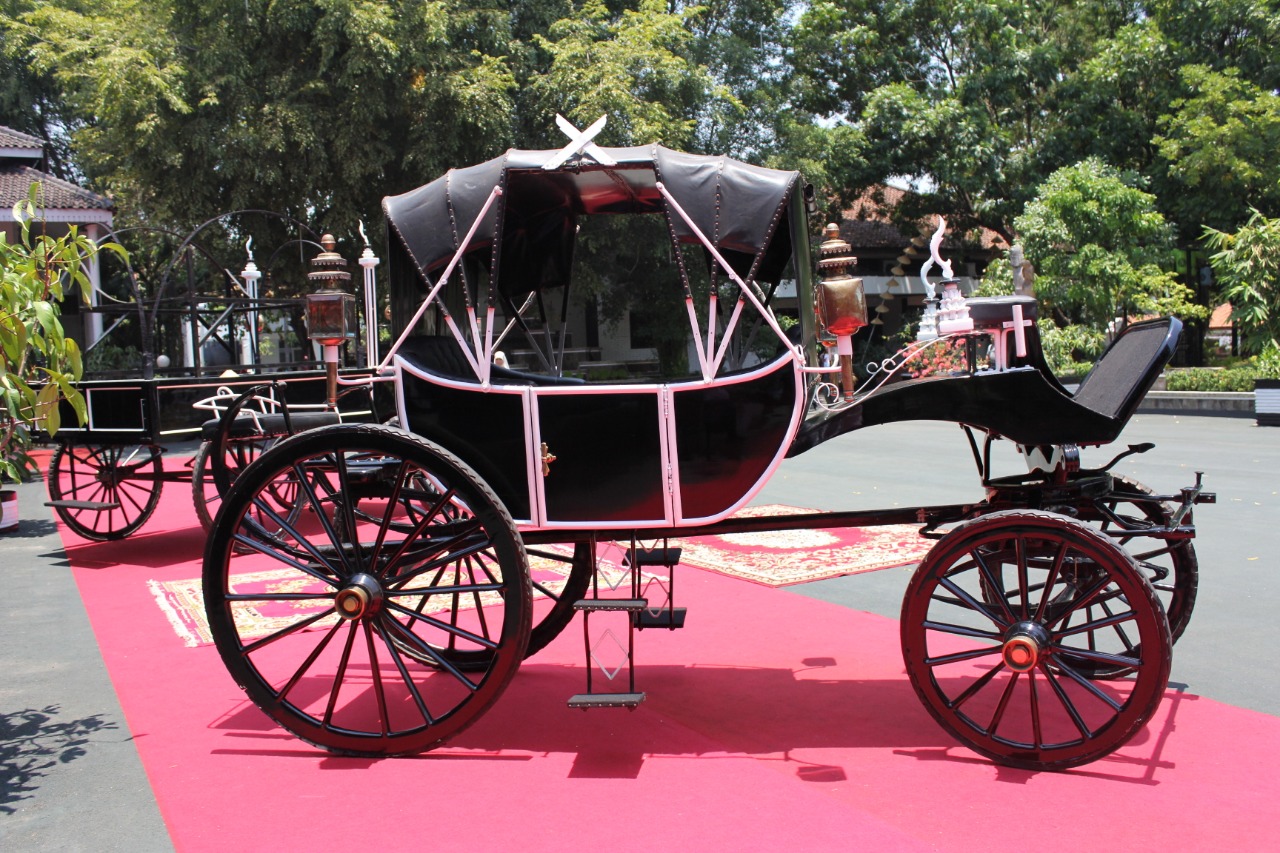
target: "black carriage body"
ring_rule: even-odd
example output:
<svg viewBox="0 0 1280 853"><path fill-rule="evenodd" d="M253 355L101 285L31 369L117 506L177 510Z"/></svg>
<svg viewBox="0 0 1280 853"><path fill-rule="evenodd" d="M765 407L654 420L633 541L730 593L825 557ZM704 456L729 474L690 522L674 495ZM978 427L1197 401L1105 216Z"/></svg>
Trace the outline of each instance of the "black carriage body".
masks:
<svg viewBox="0 0 1280 853"><path fill-rule="evenodd" d="M495 385L482 389L476 383L440 375L408 357L396 356L402 422L414 432L442 444L475 468L524 527L581 529L588 528L680 527L706 523L728 516L758 490L781 459L800 422L805 387L792 359L785 356L757 369L705 383L579 386L523 384Z"/></svg>

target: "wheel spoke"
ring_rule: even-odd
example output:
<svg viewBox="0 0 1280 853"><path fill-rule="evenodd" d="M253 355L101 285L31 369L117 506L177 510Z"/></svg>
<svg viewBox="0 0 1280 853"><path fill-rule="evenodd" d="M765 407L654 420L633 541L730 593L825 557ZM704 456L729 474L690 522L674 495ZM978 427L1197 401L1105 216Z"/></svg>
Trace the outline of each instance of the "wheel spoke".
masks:
<svg viewBox="0 0 1280 853"><path fill-rule="evenodd" d="M1006 684L996 708L993 713L989 724L986 729L987 733L994 736L1002 720L1010 699L1019 680L1021 673L1013 672Z"/></svg>
<svg viewBox="0 0 1280 853"><path fill-rule="evenodd" d="M456 638L462 638L488 649L496 649L498 644L485 636L478 635L463 628L454 621L445 622L421 612L403 606L388 600L388 606L397 612L409 617L413 620L422 622L433 627L444 631ZM456 608L452 611L456 621Z"/></svg>
<svg viewBox="0 0 1280 853"><path fill-rule="evenodd" d="M277 698L284 699L301 678L311 667L341 627L343 623L339 621L333 624L318 640L310 653L285 684L276 694ZM241 654L248 656L253 649L246 646ZM254 647L261 647L266 642L260 642Z"/></svg>
<svg viewBox="0 0 1280 853"><path fill-rule="evenodd" d="M1123 706L1096 686L1094 683L1076 671L1060 659L1056 662L1062 673L1085 689L1094 696L1111 707L1113 711L1119 711Z"/></svg>
<svg viewBox="0 0 1280 853"><path fill-rule="evenodd" d="M342 654L331 683L328 702L323 719L323 725L327 728L332 727L332 720L341 688L345 681L345 677L356 635L358 622L349 622L347 636Z"/></svg>
<svg viewBox="0 0 1280 853"><path fill-rule="evenodd" d="M390 728L385 691L382 682L377 653L373 638L374 633L369 622L364 620L363 626L375 697L377 702L378 712L382 736L387 737L390 733Z"/></svg>
<svg viewBox="0 0 1280 853"><path fill-rule="evenodd" d="M950 634L1000 641L1001 634L960 625L930 621L926 621L922 624L925 629Z"/></svg>
<svg viewBox="0 0 1280 853"><path fill-rule="evenodd" d="M1000 647L985 647L936 656L924 657L923 664L930 666L940 666L963 661L971 660L987 656L1000 654Z"/></svg>
<svg viewBox="0 0 1280 853"><path fill-rule="evenodd" d="M1001 672L1005 669L1003 661L990 668L959 695L948 702L950 708L957 709L976 695Z"/></svg>
<svg viewBox="0 0 1280 853"><path fill-rule="evenodd" d="M977 601L974 597L954 583L949 577L939 578L939 583L958 598L968 609L982 614L989 619L999 628L1003 629L1007 623L1002 623L992 615L989 607ZM951 603L945 599L936 599L945 603Z"/></svg>
<svg viewBox="0 0 1280 853"><path fill-rule="evenodd" d="M265 646L303 630L323 619L334 615L334 610L330 608L307 617L274 632L243 647L243 653L247 655L252 653Z"/></svg>
<svg viewBox="0 0 1280 853"><path fill-rule="evenodd" d="M1046 677L1055 695L1064 709L1083 738L1087 740L1093 738L1093 733L1086 724L1078 710L1068 696L1052 673L1046 671Z"/></svg>

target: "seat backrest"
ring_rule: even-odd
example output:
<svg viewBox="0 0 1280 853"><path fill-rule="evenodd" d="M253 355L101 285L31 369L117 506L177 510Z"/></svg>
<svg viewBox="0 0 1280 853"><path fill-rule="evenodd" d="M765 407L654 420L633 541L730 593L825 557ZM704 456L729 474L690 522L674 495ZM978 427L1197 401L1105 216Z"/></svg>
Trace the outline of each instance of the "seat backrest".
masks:
<svg viewBox="0 0 1280 853"><path fill-rule="evenodd" d="M1173 355L1181 332L1181 322L1175 318L1163 318L1134 324L1125 329L1082 382L1073 398L1075 402L1105 417L1127 421Z"/></svg>
<svg viewBox="0 0 1280 853"><path fill-rule="evenodd" d="M397 353L408 361L432 372L454 379L470 382L478 382L474 369L466 358L456 340L451 336L411 336L402 343ZM583 380L576 377L560 377L531 373L490 365L490 381L497 384L554 386L583 384Z"/></svg>

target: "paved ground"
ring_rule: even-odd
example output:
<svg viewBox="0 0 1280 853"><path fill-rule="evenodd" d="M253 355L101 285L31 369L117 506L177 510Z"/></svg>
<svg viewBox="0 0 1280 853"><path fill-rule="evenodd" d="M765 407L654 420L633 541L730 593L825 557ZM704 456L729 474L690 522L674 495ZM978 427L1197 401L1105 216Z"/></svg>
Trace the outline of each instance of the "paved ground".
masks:
<svg viewBox="0 0 1280 853"><path fill-rule="evenodd" d="M0 663L6 676L0 684L0 850L164 851L172 848L100 656L49 511L43 507L43 483L18 486L23 523L19 535L0 538L0 564L7 587L0 605ZM1118 470L1164 493L1193 482L1195 470L1206 470L1206 487L1219 493L1219 504L1198 509L1201 588L1192 624L1174 652L1173 679L1200 695L1280 716L1280 683L1271 664L1280 653L1280 640L1269 630L1280 595L1273 550L1280 521L1280 429L1257 428L1250 419L1170 415L1137 415L1118 444L1156 441L1156 450L1124 461ZM959 428L945 424L909 423L874 428L837 439L786 464L757 499L824 509L852 509L970 501L982 496L970 454ZM888 570L790 588L789 592L896 617L908 570ZM1114 449L1086 453L1085 463L1095 465L1110 457Z"/></svg>
<svg viewBox="0 0 1280 853"><path fill-rule="evenodd" d="M0 573L7 589L0 602L0 834L0 849L14 851L165 851L172 847L91 629L49 508L44 508L44 483L19 485L20 532L0 537Z"/></svg>

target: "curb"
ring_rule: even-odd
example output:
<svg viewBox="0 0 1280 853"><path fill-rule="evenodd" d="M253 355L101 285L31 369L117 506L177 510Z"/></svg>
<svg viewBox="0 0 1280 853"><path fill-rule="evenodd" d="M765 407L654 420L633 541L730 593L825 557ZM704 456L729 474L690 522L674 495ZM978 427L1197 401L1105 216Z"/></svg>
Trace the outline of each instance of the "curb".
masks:
<svg viewBox="0 0 1280 853"><path fill-rule="evenodd" d="M1160 413L1183 412L1200 415L1209 415L1254 418L1254 392L1186 392L1152 391L1145 396L1137 411L1141 413Z"/></svg>

